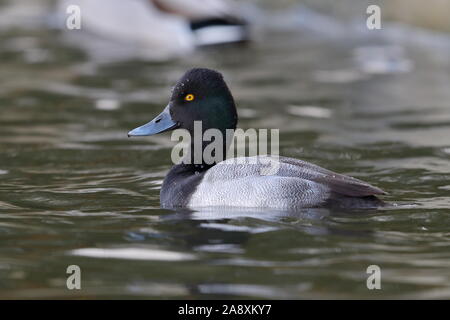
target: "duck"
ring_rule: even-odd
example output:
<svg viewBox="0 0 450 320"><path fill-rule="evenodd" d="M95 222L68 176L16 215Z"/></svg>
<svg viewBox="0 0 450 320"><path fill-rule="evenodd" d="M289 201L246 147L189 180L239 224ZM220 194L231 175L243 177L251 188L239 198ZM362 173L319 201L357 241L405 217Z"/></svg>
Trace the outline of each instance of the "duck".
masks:
<svg viewBox="0 0 450 320"><path fill-rule="evenodd" d="M165 177L160 191L161 208L196 208L215 207L268 208L286 210L292 210L304 208L332 207L347 208L376 208L384 205L383 201L376 196L387 194L381 189L358 179L345 175L336 173L311 163L290 157L266 155L225 159L206 159L201 156L195 160L195 141L191 140L188 150L182 161L171 168ZM189 70L181 77L173 88L169 102L162 112L151 121L128 132L128 137L149 136L177 129L183 129L191 135L195 135L195 123L200 120L202 133L210 129L219 130L225 137L228 130L236 130L238 117L234 99L221 73L207 68L194 68ZM270 174L262 174L262 167L267 164L267 160L275 162L277 170ZM213 141L202 141L200 150L202 154ZM230 143L223 143L223 155L230 147Z"/></svg>
<svg viewBox="0 0 450 320"><path fill-rule="evenodd" d="M66 40L86 49L92 56L127 55L149 60L168 59L191 52L200 47L226 44L243 43L250 41L249 23L239 12L239 6L223 0L126 0L59 0L56 14L59 26L65 30L64 36ZM71 10L75 6L79 8L80 20L79 30L66 30L66 20L70 18ZM113 53L109 51L120 51Z"/></svg>

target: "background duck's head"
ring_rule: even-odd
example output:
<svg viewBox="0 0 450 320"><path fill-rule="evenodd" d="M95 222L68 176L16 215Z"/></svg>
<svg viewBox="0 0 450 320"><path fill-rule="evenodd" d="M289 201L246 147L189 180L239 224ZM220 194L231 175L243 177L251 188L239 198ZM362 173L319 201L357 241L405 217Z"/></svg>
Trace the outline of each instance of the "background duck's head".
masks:
<svg viewBox="0 0 450 320"><path fill-rule="evenodd" d="M188 130L192 136L194 132L194 121L201 121L202 127L202 133L208 129L214 128L219 130L225 135L225 129L235 129L237 122L237 115L234 100L221 74L213 70L202 68L195 68L188 71L182 76L173 89L171 98L168 104L161 114L148 123L129 132L127 136L143 136L152 135L178 128L182 128Z"/></svg>

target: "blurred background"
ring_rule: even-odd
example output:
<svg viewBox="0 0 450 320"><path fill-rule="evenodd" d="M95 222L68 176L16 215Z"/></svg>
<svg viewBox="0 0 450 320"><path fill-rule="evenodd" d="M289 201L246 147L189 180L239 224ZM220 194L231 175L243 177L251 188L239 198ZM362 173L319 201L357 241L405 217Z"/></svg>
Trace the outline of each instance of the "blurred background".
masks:
<svg viewBox="0 0 450 320"><path fill-rule="evenodd" d="M450 298L450 0L331 1L319 0L280 1L172 0L0 0L0 299L66 298L71 299L122 298L168 299L227 298L309 299L314 298ZM129 140L126 132L152 119L166 105L172 85L190 67L207 67L222 71L238 105L239 128L280 128L280 154L306 160L339 172L361 178L389 192L385 199L394 206L372 211L337 211L310 209L292 212L238 210L181 212L159 209L159 189L170 164L170 134ZM66 268L74 263L82 269L81 291L66 289ZM382 290L368 290L366 268L374 263L382 269ZM381 29L367 29L368 5L378 5L381 10ZM81 28L68 28L77 24L69 5L79 5Z"/></svg>

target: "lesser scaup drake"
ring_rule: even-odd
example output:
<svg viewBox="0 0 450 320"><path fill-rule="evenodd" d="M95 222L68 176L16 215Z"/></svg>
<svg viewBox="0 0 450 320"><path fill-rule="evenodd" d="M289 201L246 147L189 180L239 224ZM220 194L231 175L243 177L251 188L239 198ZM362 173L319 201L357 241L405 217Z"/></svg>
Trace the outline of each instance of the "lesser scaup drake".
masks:
<svg viewBox="0 0 450 320"><path fill-rule="evenodd" d="M273 175L261 175L262 162L256 163L249 157L245 158L248 163L236 162L233 158L208 165L202 158L201 163L193 164L185 163L174 165L165 178L160 192L161 206L165 208L182 207L208 207L213 206L230 207L259 207L289 209L335 205L342 207L375 207L384 204L375 195L385 194L382 190L360 180L333 172L307 162L293 158L261 156L261 159L277 161L278 171ZM188 70L174 87L169 103L162 113L150 122L129 132L128 136L142 136L151 135L179 128L187 129L193 137L194 131L194 121L202 121L202 132L212 128L219 129L226 136L225 129L235 129L238 119L234 100L221 74L212 70L201 68ZM192 142L189 157L193 157L194 146ZM203 142L203 149L211 142ZM224 155L228 146L224 145Z"/></svg>

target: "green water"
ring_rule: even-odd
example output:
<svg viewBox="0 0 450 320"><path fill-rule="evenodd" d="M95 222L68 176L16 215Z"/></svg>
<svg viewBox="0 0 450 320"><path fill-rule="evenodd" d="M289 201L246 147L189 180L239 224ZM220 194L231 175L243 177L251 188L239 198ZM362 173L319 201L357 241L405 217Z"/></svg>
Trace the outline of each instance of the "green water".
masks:
<svg viewBox="0 0 450 320"><path fill-rule="evenodd" d="M356 48L370 45L363 40L336 41L305 36L301 34L271 33L265 40L246 47L199 51L177 60L156 63L137 61L118 62L101 65L94 63L79 49L62 44L57 33L41 30L0 32L0 299L27 298L275 298L450 298L450 161L450 64L448 52L428 46L403 45L403 58L382 75L358 71L354 57ZM169 134L128 140L126 133L154 117L166 104L172 84L192 65L213 68L223 72L237 102L241 128L280 128L280 154L312 162L333 170L363 179L390 192L385 198L394 205L381 210L361 211L331 211L323 209L310 209L297 212L212 210L187 213L159 209L159 192L162 181L171 164L170 155L172 144ZM77 264L82 270L81 290L67 290L66 267ZM381 268L381 290L367 290L367 267L374 264ZM407 64L402 72L395 71L396 64Z"/></svg>

